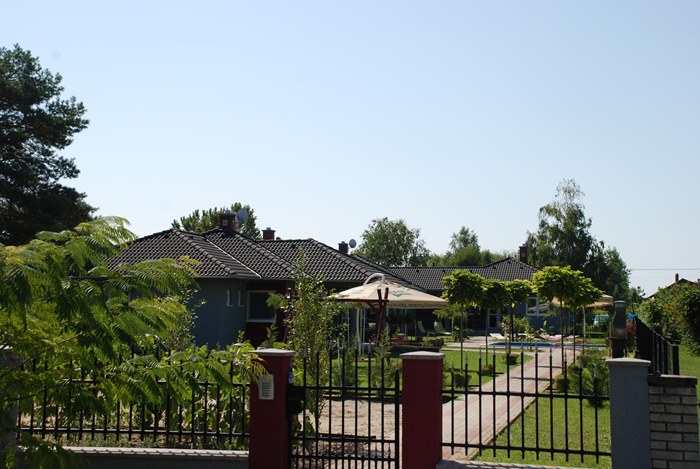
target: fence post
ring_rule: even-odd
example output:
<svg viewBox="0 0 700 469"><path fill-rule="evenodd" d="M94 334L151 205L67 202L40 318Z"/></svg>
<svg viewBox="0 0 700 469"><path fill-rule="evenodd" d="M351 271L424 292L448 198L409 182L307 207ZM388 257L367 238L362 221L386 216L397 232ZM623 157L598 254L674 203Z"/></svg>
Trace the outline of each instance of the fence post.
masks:
<svg viewBox="0 0 700 469"><path fill-rule="evenodd" d="M652 467L650 413L648 377L650 361L630 358L616 358L606 360L609 367L609 382L611 451L612 466L616 469L643 469Z"/></svg>
<svg viewBox="0 0 700 469"><path fill-rule="evenodd" d="M418 469L435 468L442 458L442 379L444 354L432 352L414 352L401 354L403 383L402 400L402 469Z"/></svg>
<svg viewBox="0 0 700 469"><path fill-rule="evenodd" d="M267 372L251 384L250 413L249 469L287 469L289 454L288 415L286 410L287 406L287 388L294 351L275 349L262 349L251 352L257 355Z"/></svg>
<svg viewBox="0 0 700 469"><path fill-rule="evenodd" d="M1 398L6 398L8 401L4 416L0 414L0 423L3 427L0 432L3 437L0 443L3 449L14 443L17 437L17 431L18 413L19 409L17 401L13 403L8 402L12 399L12 395L6 395ZM11 373L6 370L9 368L14 369L19 367L21 361L19 356L15 353L11 347L7 346L0 346L2 353L0 357L0 373L6 373L5 379L7 383L15 379ZM3 390L8 392L8 389Z"/></svg>

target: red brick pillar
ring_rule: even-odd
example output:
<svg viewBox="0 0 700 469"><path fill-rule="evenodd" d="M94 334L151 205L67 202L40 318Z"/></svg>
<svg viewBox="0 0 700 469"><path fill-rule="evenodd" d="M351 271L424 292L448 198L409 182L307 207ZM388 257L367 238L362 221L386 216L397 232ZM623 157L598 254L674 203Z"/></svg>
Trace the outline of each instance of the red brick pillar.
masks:
<svg viewBox="0 0 700 469"><path fill-rule="evenodd" d="M434 468L442 460L442 399L441 395L442 385L443 362L444 354L431 352L414 352L401 354L403 371L402 412L402 469L419 469Z"/></svg>
<svg viewBox="0 0 700 469"><path fill-rule="evenodd" d="M252 352L259 357L267 371L268 375L263 375L251 384L250 417L249 469L288 469L288 417L286 409L287 386L294 351L275 349L263 349Z"/></svg>

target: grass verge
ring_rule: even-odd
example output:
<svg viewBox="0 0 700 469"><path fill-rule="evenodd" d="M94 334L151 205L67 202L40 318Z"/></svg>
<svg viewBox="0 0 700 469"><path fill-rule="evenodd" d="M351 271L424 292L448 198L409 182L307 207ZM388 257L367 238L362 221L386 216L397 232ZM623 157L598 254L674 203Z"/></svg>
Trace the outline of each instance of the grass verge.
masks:
<svg viewBox="0 0 700 469"><path fill-rule="evenodd" d="M611 468L610 457L595 458L595 456L574 454L583 451L610 451L610 416L608 403L596 408L587 402L581 402L577 399L556 397L551 400L547 398L540 398L527 409L524 415L519 418L497 437L495 445L512 446L524 448L540 448L540 451L528 450L485 450L474 460L541 465L552 465L570 467ZM562 452L568 449L570 453L568 457Z"/></svg>

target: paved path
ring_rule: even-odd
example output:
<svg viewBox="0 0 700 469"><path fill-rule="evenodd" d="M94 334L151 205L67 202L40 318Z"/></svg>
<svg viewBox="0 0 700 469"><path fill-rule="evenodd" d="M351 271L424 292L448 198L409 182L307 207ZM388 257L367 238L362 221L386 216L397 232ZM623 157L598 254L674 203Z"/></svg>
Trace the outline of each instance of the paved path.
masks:
<svg viewBox="0 0 700 469"><path fill-rule="evenodd" d="M528 405L534 401L534 397L522 398L516 395L493 395L494 385L497 392L513 391L530 393L541 392L549 388L551 378L561 373L562 369L561 348L557 347L537 353L537 358L526 362L524 366L512 368L508 374L504 374L482 386L482 392L491 394L480 396L476 394L468 394L443 405L443 441L452 441L463 446L467 435L469 444L488 444L494 437L494 429L496 435L507 426L509 422L515 420ZM454 452L446 446L443 450L443 459L469 459L477 453L478 449L470 449L465 455L464 448L455 448ZM566 350L566 359L569 364L573 361L573 350ZM552 367L550 372L550 350ZM494 406L495 408L495 424L494 421Z"/></svg>

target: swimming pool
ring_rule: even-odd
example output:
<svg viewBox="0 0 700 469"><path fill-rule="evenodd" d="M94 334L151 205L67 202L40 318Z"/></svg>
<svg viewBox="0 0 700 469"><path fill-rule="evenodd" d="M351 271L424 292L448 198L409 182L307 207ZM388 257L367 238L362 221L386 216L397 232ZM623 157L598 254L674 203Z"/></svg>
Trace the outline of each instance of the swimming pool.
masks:
<svg viewBox="0 0 700 469"><path fill-rule="evenodd" d="M545 348L552 347L554 344L547 342L511 342L511 347L534 347ZM506 346L509 344L506 342L501 341L497 342L494 342L489 345L496 346Z"/></svg>

